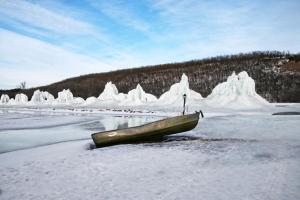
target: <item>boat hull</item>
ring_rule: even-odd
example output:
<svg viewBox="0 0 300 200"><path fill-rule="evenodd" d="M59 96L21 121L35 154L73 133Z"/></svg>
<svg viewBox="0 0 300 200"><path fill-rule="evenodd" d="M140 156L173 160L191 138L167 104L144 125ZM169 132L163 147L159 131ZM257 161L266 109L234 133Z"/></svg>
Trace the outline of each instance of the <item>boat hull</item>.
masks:
<svg viewBox="0 0 300 200"><path fill-rule="evenodd" d="M132 143L150 140L168 135L174 134L191 130L196 127L199 119L199 113L187 115L174 117L161 120L140 126L129 128L115 130L96 133L91 135L93 140L97 147L102 147L119 144Z"/></svg>

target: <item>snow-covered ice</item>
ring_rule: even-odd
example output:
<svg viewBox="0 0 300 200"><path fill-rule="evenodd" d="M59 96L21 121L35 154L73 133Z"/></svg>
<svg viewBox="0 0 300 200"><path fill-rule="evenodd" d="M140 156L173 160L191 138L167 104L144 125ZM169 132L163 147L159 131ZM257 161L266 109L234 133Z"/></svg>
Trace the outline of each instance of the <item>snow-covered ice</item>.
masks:
<svg viewBox="0 0 300 200"><path fill-rule="evenodd" d="M18 149L21 145L27 142L29 149L14 151L0 154L0 199L140 199L220 199L224 200L241 199L300 199L300 140L299 136L300 122L300 116L272 116L273 112L293 110L300 111L300 106L296 104L279 104L266 110L253 112L243 111L211 113L204 113L206 118L200 120L196 128L191 131L174 135L168 137L168 141L154 143L121 145L97 149L91 149L93 143L90 138L90 134L97 131L106 130L144 123L158 119L157 117L125 116L104 115L100 113L88 112L77 113L73 111L60 112L56 110L14 109L0 109L0 146L7 144Z"/></svg>
<svg viewBox="0 0 300 200"><path fill-rule="evenodd" d="M130 127L140 125L160 118L151 116L145 117L134 116L128 117L124 116L114 117L110 115L103 116L103 114L95 113L70 113L66 112L64 113L53 110L4 110L0 115L0 153L9 151L50 144L72 140L85 139L90 138L91 131L100 131L116 129L122 127ZM76 131L77 128L80 131Z"/></svg>
<svg viewBox="0 0 300 200"><path fill-rule="evenodd" d="M237 75L233 73L226 81L216 86L208 97L204 98L198 93L190 89L187 75L183 74L180 82L175 84L157 100L155 96L146 93L139 84L127 94L119 93L114 83L108 82L99 97L90 97L85 100L79 97L74 97L69 89L58 92L58 98L45 91L35 91L29 103L25 94L19 94L11 99L6 95L1 95L0 119L0 199L130 199L231 199L300 199L300 139L299 135L300 125L300 116L290 116L270 115L275 112L293 111L300 112L300 104L271 104L256 93L254 80L244 71ZM93 132L136 126L169 116L179 115L182 111L183 94L187 94L187 113L202 109L205 116L194 130L167 137L164 141L142 144L129 144L95 149L90 136Z"/></svg>

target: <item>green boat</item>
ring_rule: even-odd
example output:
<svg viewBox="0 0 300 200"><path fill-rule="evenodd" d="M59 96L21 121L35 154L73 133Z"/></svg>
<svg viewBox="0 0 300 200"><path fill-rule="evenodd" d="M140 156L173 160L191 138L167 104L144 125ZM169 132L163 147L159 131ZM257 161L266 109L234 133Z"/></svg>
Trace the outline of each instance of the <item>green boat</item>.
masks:
<svg viewBox="0 0 300 200"><path fill-rule="evenodd" d="M101 132L92 134L91 136L93 140L97 147L102 147L114 145L119 144L133 143L146 141L157 138L160 138L166 135L170 135L191 130L197 126L199 118L199 113L203 118L203 114L201 111L193 114L178 116L165 119L139 126L128 128L114 130Z"/></svg>

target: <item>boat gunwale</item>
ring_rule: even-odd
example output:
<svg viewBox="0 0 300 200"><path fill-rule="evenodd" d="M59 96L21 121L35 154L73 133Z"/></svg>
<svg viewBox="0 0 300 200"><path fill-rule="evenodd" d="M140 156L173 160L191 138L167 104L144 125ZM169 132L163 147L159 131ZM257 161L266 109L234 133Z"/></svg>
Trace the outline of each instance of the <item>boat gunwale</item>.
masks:
<svg viewBox="0 0 300 200"><path fill-rule="evenodd" d="M114 145L123 144L128 144L138 142L142 141L140 140L142 139L138 137L134 137L137 135L131 135L130 139L127 138L127 139L120 138L118 141L113 141L97 142L94 141L97 147L105 147ZM192 123L196 123L193 126L193 128L189 129L190 130L194 128L197 124L199 122L192 121L187 122L183 123L180 127L182 127L182 125L190 125ZM154 134L152 135L144 136L143 138L147 140L146 138L153 137L158 137L160 138L166 135L158 135ZM167 127L160 130L166 131L172 127ZM173 134L180 133L178 132L174 133L171 134ZM168 135L170 135L169 133Z"/></svg>
<svg viewBox="0 0 300 200"><path fill-rule="evenodd" d="M157 121L152 122L137 126L124 128L120 129L109 130L107 131L99 132L91 134L91 137L95 136L93 135L102 134L107 134L107 133L116 131L125 130L139 128L149 125L151 125L156 123L160 123L160 122L172 119L184 117L188 117L188 118L194 115L197 116L198 114L198 121L199 119L199 114L201 113L197 112L192 114L187 115L177 116L169 118L162 119Z"/></svg>

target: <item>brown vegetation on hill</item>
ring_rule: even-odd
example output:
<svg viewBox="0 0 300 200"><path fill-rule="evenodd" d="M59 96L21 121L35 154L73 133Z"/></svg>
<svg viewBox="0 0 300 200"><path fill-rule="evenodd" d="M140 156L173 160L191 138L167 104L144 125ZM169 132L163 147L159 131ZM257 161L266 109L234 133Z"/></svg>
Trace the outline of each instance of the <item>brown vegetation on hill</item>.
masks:
<svg viewBox="0 0 300 200"><path fill-rule="evenodd" d="M38 89L49 92L56 96L59 91L69 88L73 92L74 96L79 96L85 98L92 96L98 97L103 90L105 85L108 81L112 81L117 87L120 92L126 93L130 90L136 87L139 82L146 92L154 94L158 97L163 93L169 89L171 85L180 80L182 73L185 73L189 77L190 87L201 94L202 96L206 97L218 83L225 81L228 76L234 71L238 73L245 70L256 81L256 89L259 94L271 102L300 102L300 69L299 71L300 56L283 52L273 51L267 52L253 52L251 53L216 57L179 63L174 63L120 70L104 73L90 74L68 79L42 87L26 89L24 90L19 89L11 90L0 90L0 94L5 93L12 97L16 94L21 92L26 94L30 98L34 91Z"/></svg>

